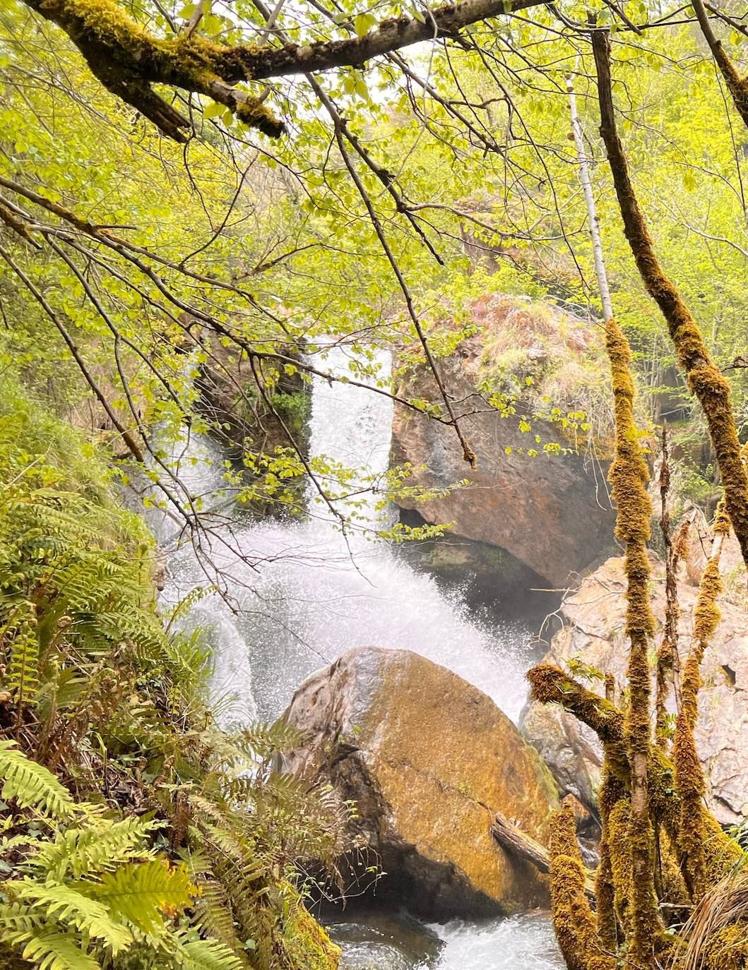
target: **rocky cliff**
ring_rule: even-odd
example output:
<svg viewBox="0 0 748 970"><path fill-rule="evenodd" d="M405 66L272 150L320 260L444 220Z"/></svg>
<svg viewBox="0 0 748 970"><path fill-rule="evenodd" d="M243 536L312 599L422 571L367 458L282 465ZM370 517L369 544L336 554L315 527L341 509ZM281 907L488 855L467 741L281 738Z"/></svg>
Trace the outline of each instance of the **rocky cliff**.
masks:
<svg viewBox="0 0 748 970"><path fill-rule="evenodd" d="M591 385L607 373L600 357L595 335L587 324L552 310L515 299L492 297L474 306L475 333L461 341L451 356L438 361L442 377L461 418L462 430L478 458L473 470L464 461L453 429L402 406L396 408L392 445L392 464L412 463L416 485L441 490L468 478L469 485L425 502L409 497L400 501L401 508L416 513L428 523L450 523L455 535L500 547L552 586L565 586L572 574L584 572L611 551L613 520L605 479L607 466L596 459L589 437L600 414L588 415L580 406L595 407ZM439 404L440 397L430 370L419 364L403 368L397 390L401 396Z"/></svg>

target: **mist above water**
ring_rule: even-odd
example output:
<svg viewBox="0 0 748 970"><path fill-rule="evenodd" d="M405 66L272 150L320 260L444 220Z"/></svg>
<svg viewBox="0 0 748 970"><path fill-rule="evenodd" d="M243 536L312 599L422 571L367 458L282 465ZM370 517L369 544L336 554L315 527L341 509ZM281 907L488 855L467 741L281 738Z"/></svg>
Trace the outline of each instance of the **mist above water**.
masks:
<svg viewBox="0 0 748 970"><path fill-rule="evenodd" d="M375 530L390 527L394 513L366 489L388 470L392 420L392 400L363 388L319 378L313 385L310 425L310 453L359 471L347 490L356 496L335 504L344 515L355 502L355 524L344 537L334 516L314 485L309 484L307 521L252 520L238 509L229 514L212 539L212 558L228 579L231 607L215 593L200 601L191 611L191 619L205 628L216 658L212 693L224 723L254 717L270 720L281 713L304 678L353 647L372 646L409 649L453 670L489 695L509 717L516 719L527 695L524 674L530 659L531 631L521 623L476 617L457 590L447 591L431 576L410 566L397 546L375 538ZM194 436L177 449L178 471L209 505L210 492L219 493L223 458L215 443ZM188 544L169 558L166 600L174 604L207 577ZM325 368L343 377L350 373L345 351L337 348L326 355ZM387 353L375 358L382 378L387 379L390 363ZM242 557L259 566L254 569Z"/></svg>

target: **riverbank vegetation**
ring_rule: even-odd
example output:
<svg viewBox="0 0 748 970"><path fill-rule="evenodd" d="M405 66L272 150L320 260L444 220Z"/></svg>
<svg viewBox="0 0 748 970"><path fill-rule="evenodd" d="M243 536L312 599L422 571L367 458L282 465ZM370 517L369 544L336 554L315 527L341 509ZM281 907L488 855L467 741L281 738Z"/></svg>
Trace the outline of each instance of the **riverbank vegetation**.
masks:
<svg viewBox="0 0 748 970"><path fill-rule="evenodd" d="M360 487L355 471L309 452L306 430L311 380L352 380L449 429L469 475L477 457L466 423L475 411L497 411L527 437L526 456L582 451L612 462L611 485L628 581L628 681L606 700L547 664L530 673L535 698L563 705L597 733L605 750L596 910L591 910L569 808L562 810L552 845L551 891L559 940L570 970L673 967L738 970L748 964L743 852L704 808L705 782L695 746L700 664L716 625L721 541L731 528L748 562L748 435L746 15L739 3L672 5L656 0L550 5L527 0L460 0L447 6L249 1L12 0L0 13L0 799L0 948L8 967L326 970L337 963L337 951L305 909L308 859L333 868L347 847L339 806L325 792L279 774L279 755L299 739L285 727L220 729L209 701L211 658L198 630L187 632L179 617L191 604L158 605L158 549L142 518L124 505L125 494L162 511L194 547L210 590L227 595L203 500L168 456L181 435L211 433L232 444L223 474L237 501L269 515L302 516L306 488L346 533L374 531L352 501L346 520L334 500ZM661 424L669 425L671 496L676 511L691 503L715 516L714 539L701 586L691 650L679 683L671 641L656 644L648 587L652 512L648 480ZM570 122L569 90L578 100L582 153L591 169L616 319L595 284L596 253ZM447 365L475 335L485 338L475 394L457 399L442 380ZM413 487L407 466L363 485L382 502ZM425 363L434 379L435 398L398 395L399 378ZM323 353L332 342L352 352L350 375L329 374ZM373 349L391 350L397 363L393 385L378 382ZM432 538L441 526L429 523L389 530L387 538ZM534 421L555 424L559 436L543 441ZM262 569L262 551L241 554L252 569ZM673 740L667 728L667 705L677 711Z"/></svg>
<svg viewBox="0 0 748 970"><path fill-rule="evenodd" d="M174 632L176 615L162 616L156 611L155 546L141 518L123 508L112 486L112 474L82 435L44 411L40 403L6 380L0 402L0 464L3 486L0 503L1 629L6 651L0 709L0 773L3 799L1 940L3 965L85 968L101 966L212 968L326 966L335 950L305 913L294 863L300 855L333 860L339 853L339 820L321 791L308 791L271 771L272 758L297 738L281 727L225 733L216 726L205 691L210 659L199 636Z"/></svg>

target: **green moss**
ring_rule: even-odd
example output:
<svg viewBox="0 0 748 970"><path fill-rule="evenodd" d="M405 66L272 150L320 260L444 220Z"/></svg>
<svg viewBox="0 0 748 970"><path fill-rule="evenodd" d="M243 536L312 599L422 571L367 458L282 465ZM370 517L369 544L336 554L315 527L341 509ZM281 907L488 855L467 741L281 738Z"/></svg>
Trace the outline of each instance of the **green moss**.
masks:
<svg viewBox="0 0 748 970"><path fill-rule="evenodd" d="M744 970L748 965L748 925L740 923L721 928L710 940L703 958L702 966L707 970Z"/></svg>
<svg viewBox="0 0 748 970"><path fill-rule="evenodd" d="M625 545L625 571L627 579L627 605L626 630L630 643L628 674L629 697L625 732L631 779L630 821L623 844L630 852L632 875L630 888L631 938L627 961L628 966L650 966L655 942L661 931L654 884L653 849L653 831L649 813L648 772L650 749L650 694L649 644L655 628L649 593L650 567L647 546L650 536L652 506L647 487L649 475L640 444L634 416L634 390L631 352L627 339L613 318L606 321L606 346L611 368L616 433L615 458L608 475L617 509L616 535Z"/></svg>
<svg viewBox="0 0 748 970"><path fill-rule="evenodd" d="M324 929L307 910L300 900L292 908L285 925L283 936L283 944L286 960L284 966L291 970L337 970L340 959L340 949L332 942Z"/></svg>
<svg viewBox="0 0 748 970"><path fill-rule="evenodd" d="M698 717L698 695L701 684L700 668L707 648L718 626L720 616L717 600L722 588L719 567L719 541L715 551L709 558L700 583L694 617L694 642L685 665L681 691L681 703L677 718L673 752L676 771L676 779L681 801L678 846L682 855L683 873L693 899L699 899L707 889L706 814L703 804L706 791L706 783L696 746L694 733ZM714 529L715 537L723 537L729 530L729 522L721 505L717 513Z"/></svg>
<svg viewBox="0 0 748 970"><path fill-rule="evenodd" d="M283 126L261 100L233 87L237 82L251 80L258 48L252 45L229 47L215 43L196 34L183 34L169 39L152 36L114 0L39 0L35 5L40 13L63 28L80 49L94 72L106 85L153 120L160 118L166 131L180 124L179 116L149 88L154 83L172 85L208 96L223 104L242 121L272 136L281 135Z"/></svg>
<svg viewBox="0 0 748 970"><path fill-rule="evenodd" d="M596 930L595 918L585 894L585 873L576 836L575 817L571 802L567 800L553 818L551 829L550 852L551 897L554 929L567 966L571 970L615 970L616 964L615 958L606 952Z"/></svg>
<svg viewBox="0 0 748 970"><path fill-rule="evenodd" d="M626 800L626 789L624 783L611 771L610 758L606 757L603 767L603 776L598 800L601 820L600 861L596 874L596 894L598 934L604 946L611 952L616 952L619 938L619 920L617 912L615 875L613 865L613 856L617 848L618 835L615 830L615 817L612 821L613 812Z"/></svg>

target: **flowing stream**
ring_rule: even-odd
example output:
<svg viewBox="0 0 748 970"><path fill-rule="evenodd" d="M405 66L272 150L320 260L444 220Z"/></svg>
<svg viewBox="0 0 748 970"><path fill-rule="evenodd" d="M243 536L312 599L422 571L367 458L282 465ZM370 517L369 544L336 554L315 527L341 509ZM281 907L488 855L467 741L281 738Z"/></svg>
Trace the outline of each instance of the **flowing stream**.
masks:
<svg viewBox="0 0 748 970"><path fill-rule="evenodd" d="M229 597L209 594L192 605L185 623L204 627L215 656L211 698L220 722L227 727L256 719L272 720L286 708L295 690L307 676L353 647L365 645L411 649L449 668L482 689L515 721L527 695L524 674L530 661L531 631L520 623L475 617L458 590L444 590L432 576L411 566L396 545L372 537L374 529L390 526L392 514L366 487L388 470L393 404L388 397L348 384L317 379L313 386L310 425L310 453L359 471L339 509L355 502L360 527L343 536L330 509L311 483L307 496L307 519L293 522L253 518L233 504L222 480L224 456L213 441L193 435L182 442L172 455L172 466L206 505L220 508L209 540L212 560L220 566ZM331 930L343 947L345 970L403 970L409 968L448 970L500 970L523 967L540 969L562 967L547 917L537 914L486 923L455 923L429 928L405 916L388 920L356 914L354 922L335 922ZM191 544L175 545L173 524L160 512L150 517L168 560L164 601L171 605L209 581ZM323 367L341 376L351 373L344 347L327 351ZM383 351L376 358L382 380L389 376L389 358Z"/></svg>

